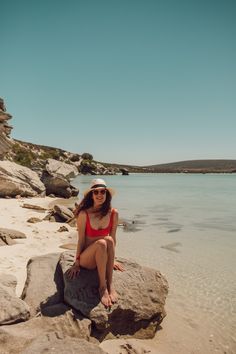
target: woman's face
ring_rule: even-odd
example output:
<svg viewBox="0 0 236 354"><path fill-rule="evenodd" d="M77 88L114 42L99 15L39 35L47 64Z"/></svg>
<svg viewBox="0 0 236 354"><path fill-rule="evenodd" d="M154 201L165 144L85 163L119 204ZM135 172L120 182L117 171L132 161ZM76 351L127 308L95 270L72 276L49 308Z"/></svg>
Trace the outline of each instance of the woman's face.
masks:
<svg viewBox="0 0 236 354"><path fill-rule="evenodd" d="M96 189L93 191L92 192L92 196L94 204L94 206L100 206L104 203L106 199L106 196L107 190L104 188L100 189Z"/></svg>

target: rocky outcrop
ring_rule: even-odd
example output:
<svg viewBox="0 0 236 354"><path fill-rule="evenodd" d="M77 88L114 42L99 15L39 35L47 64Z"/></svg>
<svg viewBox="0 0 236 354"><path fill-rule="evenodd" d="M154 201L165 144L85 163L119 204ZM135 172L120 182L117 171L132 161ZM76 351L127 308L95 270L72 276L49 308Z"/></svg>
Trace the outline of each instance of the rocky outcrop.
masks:
<svg viewBox="0 0 236 354"><path fill-rule="evenodd" d="M68 180L60 176L55 175L51 175L46 171L44 171L42 175L41 180L45 186L46 190L46 195L53 195L59 197L67 198L74 197L78 195L79 191L78 189L72 186Z"/></svg>
<svg viewBox="0 0 236 354"><path fill-rule="evenodd" d="M28 320L29 316L29 308L27 304L16 296L15 291L16 286L17 282L15 277L11 275L0 274L0 325L15 323L15 322Z"/></svg>
<svg viewBox="0 0 236 354"><path fill-rule="evenodd" d="M120 168L120 173L121 171L122 175L129 175L129 172L127 168Z"/></svg>
<svg viewBox="0 0 236 354"><path fill-rule="evenodd" d="M39 195L41 196L45 195L45 187L38 177L37 173L33 171L28 168L9 161L0 161L0 197L14 197L18 196L27 197L31 197Z"/></svg>
<svg viewBox="0 0 236 354"><path fill-rule="evenodd" d="M44 170L41 176L41 179L45 186L46 190L46 195L52 195L65 198L68 198L78 196L79 190L70 184L70 179L76 177L78 174L78 170L76 166L60 161L53 159L48 159Z"/></svg>
<svg viewBox="0 0 236 354"><path fill-rule="evenodd" d="M69 280L66 275L66 271L74 259L74 253L68 252L50 254L32 258L27 264L27 278L21 299L15 297L16 278L6 275L0 275L0 334L1 352L15 354L29 354L49 352L52 348L56 353L90 353L97 354L107 353L98 345L103 339L119 337L124 338L152 338L165 315L164 305L168 289L167 281L159 272L149 268L142 267L136 263L123 259L117 259L126 268L124 272L114 271L114 284L119 296L118 304L113 305L108 311L100 302L97 290L98 278L96 270L91 271L82 269L78 277L73 280Z"/></svg>
<svg viewBox="0 0 236 354"><path fill-rule="evenodd" d="M56 176L64 178L68 180L77 176L78 174L78 169L73 165L60 161L53 159L48 159L45 167L46 171L52 176Z"/></svg>
<svg viewBox="0 0 236 354"><path fill-rule="evenodd" d="M4 156L11 147L12 146L11 141L10 139L9 139L12 128L13 127L8 124L8 119L9 121L12 117L8 112L7 114L6 109L4 103L4 101L1 97L0 99L0 159L4 157Z"/></svg>

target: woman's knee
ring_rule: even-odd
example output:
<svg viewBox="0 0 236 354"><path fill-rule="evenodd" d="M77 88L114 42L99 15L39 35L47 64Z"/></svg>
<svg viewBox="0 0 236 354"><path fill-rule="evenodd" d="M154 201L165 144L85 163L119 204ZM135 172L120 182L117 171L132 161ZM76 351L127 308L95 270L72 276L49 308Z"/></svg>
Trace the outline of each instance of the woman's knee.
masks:
<svg viewBox="0 0 236 354"><path fill-rule="evenodd" d="M97 248L105 252L107 251L107 243L105 239L100 239L96 241Z"/></svg>
<svg viewBox="0 0 236 354"><path fill-rule="evenodd" d="M115 245L114 242L113 238L111 236L107 236L104 238L107 244L108 249L113 248L114 248Z"/></svg>

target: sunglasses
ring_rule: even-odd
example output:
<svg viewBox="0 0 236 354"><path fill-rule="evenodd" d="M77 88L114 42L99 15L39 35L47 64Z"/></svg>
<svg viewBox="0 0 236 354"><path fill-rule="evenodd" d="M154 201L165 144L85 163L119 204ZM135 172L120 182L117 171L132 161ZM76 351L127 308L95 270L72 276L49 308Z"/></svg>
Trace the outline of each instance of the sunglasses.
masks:
<svg viewBox="0 0 236 354"><path fill-rule="evenodd" d="M95 190L92 191L94 195L99 195L97 194L105 195L106 193L106 189L97 190L99 189Z"/></svg>

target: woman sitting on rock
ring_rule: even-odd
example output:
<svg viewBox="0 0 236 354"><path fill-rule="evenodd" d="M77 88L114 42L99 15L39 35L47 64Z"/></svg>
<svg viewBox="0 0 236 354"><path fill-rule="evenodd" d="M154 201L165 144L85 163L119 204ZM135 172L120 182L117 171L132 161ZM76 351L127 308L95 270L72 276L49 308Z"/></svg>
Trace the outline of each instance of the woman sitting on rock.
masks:
<svg viewBox="0 0 236 354"><path fill-rule="evenodd" d="M68 272L70 278L74 278L79 272L81 267L88 269L93 269L97 268L99 280L99 292L101 301L105 307L109 307L117 301L117 294L112 285L113 268L115 268L122 271L124 269L118 264L114 265L116 238L116 231L118 223L118 214L117 210L111 207L111 201L114 190L108 187L103 179L94 179L89 189L85 191L83 199L77 207L75 211L75 215L77 218L77 226L79 235L75 262Z"/></svg>

